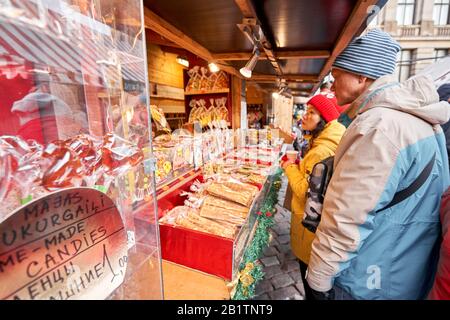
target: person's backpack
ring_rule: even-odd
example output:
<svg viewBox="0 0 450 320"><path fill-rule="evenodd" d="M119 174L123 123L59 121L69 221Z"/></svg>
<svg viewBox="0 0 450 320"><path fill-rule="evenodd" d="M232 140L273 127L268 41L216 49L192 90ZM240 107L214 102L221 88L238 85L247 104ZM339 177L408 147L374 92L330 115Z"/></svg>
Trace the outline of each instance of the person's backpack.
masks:
<svg viewBox="0 0 450 320"><path fill-rule="evenodd" d="M320 222L321 218L323 203L328 185L331 179L333 172L334 157L330 157L315 164L309 178L309 184L302 223L305 228L314 233L315 233ZM436 154L434 154L432 158L419 175L408 187L400 191L396 192L390 203L376 212L379 212L389 208L408 198L418 190L422 186L429 176L432 170L435 160Z"/></svg>
<svg viewBox="0 0 450 320"><path fill-rule="evenodd" d="M309 177L309 186L305 206L305 213L303 218L302 225L311 232L315 233L321 218L322 208L326 190L333 172L334 157L329 157L322 161L315 164Z"/></svg>

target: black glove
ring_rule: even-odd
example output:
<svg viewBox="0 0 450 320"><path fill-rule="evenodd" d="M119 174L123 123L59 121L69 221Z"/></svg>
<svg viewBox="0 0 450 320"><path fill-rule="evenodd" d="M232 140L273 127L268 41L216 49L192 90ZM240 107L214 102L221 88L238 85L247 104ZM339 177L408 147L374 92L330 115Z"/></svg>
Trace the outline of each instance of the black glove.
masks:
<svg viewBox="0 0 450 320"><path fill-rule="evenodd" d="M311 289L311 293L315 301L316 300L334 300L334 290L332 289L326 292L321 292Z"/></svg>

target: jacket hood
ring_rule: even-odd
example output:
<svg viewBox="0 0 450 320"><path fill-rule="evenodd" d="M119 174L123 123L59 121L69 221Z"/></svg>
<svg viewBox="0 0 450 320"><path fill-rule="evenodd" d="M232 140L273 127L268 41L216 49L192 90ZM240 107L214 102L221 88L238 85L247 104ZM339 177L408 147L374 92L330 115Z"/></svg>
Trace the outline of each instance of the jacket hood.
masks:
<svg viewBox="0 0 450 320"><path fill-rule="evenodd" d="M358 113L362 113L374 107L381 107L393 109L416 116L433 125L446 123L450 117L450 106L446 101L439 102L439 96L430 77L423 75L411 78L404 82L400 83L396 81L395 77L390 75L382 77L373 83L368 90L359 97L351 106L356 104L359 110Z"/></svg>

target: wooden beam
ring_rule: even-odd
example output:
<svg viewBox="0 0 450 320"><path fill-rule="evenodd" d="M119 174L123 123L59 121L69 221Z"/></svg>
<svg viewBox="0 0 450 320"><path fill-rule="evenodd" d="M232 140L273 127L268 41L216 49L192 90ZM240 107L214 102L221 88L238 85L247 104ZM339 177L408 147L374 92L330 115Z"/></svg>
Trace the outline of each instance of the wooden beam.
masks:
<svg viewBox="0 0 450 320"><path fill-rule="evenodd" d="M262 29L259 23L254 6L251 0L235 0L236 5L238 6L244 17L247 22L244 21L243 24L237 25L244 34L248 33L243 29L249 25L253 31L253 32L257 33L260 40L260 44L262 47L268 60L269 60L277 75L282 75L282 71L273 51L272 45L267 38Z"/></svg>
<svg viewBox="0 0 450 320"><path fill-rule="evenodd" d="M276 51L275 54L278 59L315 59L326 58L330 57L330 52L326 50L295 50L293 51Z"/></svg>
<svg viewBox="0 0 450 320"><path fill-rule="evenodd" d="M238 6L245 18L256 18L256 12L251 1L247 0L235 0L236 5Z"/></svg>
<svg viewBox="0 0 450 320"><path fill-rule="evenodd" d="M305 50L297 50L293 51L280 51L274 52L276 59L315 59L326 58L330 57L330 52L326 50L319 50L315 51ZM213 58L217 61L229 61L248 60L252 57L252 52L233 52L231 53L219 53L213 54ZM268 59L266 54L262 52L258 60L264 60Z"/></svg>
<svg viewBox="0 0 450 320"><path fill-rule="evenodd" d="M263 82L267 81L271 82L275 82L280 78L284 79L289 82L290 81L297 81L314 82L318 81L318 76L316 75L302 74L286 74L282 76L263 74L253 74L251 78L247 81Z"/></svg>
<svg viewBox="0 0 450 320"><path fill-rule="evenodd" d="M150 43L158 45L168 47L179 48L181 47L177 44L173 42L168 40L159 34L149 29L147 29L146 36L146 40Z"/></svg>
<svg viewBox="0 0 450 320"><path fill-rule="evenodd" d="M145 27L159 34L165 38L177 44L181 47L189 51L203 59L210 62L215 61L210 51L188 36L168 22L157 15L145 6L144 8L144 23ZM239 77L242 78L239 72L233 67L222 61L219 66L223 70Z"/></svg>
<svg viewBox="0 0 450 320"><path fill-rule="evenodd" d="M253 53L251 52L236 52L232 53L212 53L214 60L219 61L232 61L249 60L251 57ZM261 53L259 59L260 60L264 60L268 58L265 54L265 53Z"/></svg>
<svg viewBox="0 0 450 320"><path fill-rule="evenodd" d="M246 81L250 83L263 84L271 84L271 83L275 84L277 83L277 79L269 78L266 79L264 78L256 80L249 79ZM289 83L308 84L317 84L315 83L319 81L317 79L313 80L288 80L285 82Z"/></svg>
<svg viewBox="0 0 450 320"><path fill-rule="evenodd" d="M336 58L348 45L352 40L361 27L366 18L370 13L369 7L377 4L380 0L359 0L354 8L341 33L339 37L329 58L322 69L319 75L319 81L312 89L311 93L314 93L319 87L323 79L329 72Z"/></svg>

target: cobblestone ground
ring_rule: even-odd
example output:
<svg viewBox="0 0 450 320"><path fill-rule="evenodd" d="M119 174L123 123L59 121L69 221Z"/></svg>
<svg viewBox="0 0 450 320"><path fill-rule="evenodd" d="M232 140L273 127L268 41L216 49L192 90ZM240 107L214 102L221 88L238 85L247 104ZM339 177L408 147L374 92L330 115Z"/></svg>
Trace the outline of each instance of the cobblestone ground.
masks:
<svg viewBox="0 0 450 320"><path fill-rule="evenodd" d="M263 256L260 260L264 267L265 277L257 284L255 300L304 300L304 291L298 261L291 251L290 246L290 218L291 212L287 210L283 207L287 185L287 178L283 177L281 189L280 188L278 203L276 207L277 211L274 218L276 223L270 231L271 236L271 240L269 245L264 252Z"/></svg>

